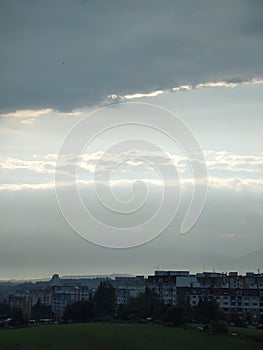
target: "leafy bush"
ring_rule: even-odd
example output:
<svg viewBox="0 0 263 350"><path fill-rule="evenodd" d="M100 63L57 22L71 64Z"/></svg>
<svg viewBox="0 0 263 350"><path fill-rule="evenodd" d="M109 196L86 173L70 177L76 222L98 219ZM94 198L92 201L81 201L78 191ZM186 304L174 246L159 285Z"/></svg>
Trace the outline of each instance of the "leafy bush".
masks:
<svg viewBox="0 0 263 350"><path fill-rule="evenodd" d="M181 307L176 306L172 306L170 307L169 307L165 314L164 319L167 322L171 323L176 326L178 326L183 324L186 322L186 318L184 314L184 309Z"/></svg>
<svg viewBox="0 0 263 350"><path fill-rule="evenodd" d="M94 307L94 303L91 301L81 301L68 305L66 308L64 312L63 318L65 322L70 322L68 321L77 322L87 322L94 319L95 315Z"/></svg>

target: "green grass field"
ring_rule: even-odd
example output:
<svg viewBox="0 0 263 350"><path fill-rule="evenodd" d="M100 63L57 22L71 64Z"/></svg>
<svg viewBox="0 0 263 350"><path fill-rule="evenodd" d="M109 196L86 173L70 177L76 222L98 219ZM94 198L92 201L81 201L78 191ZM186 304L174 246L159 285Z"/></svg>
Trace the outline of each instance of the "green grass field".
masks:
<svg viewBox="0 0 263 350"><path fill-rule="evenodd" d="M39 326L28 328L0 331L0 349L12 349L35 350L39 349L74 350L82 349L107 350L140 350L181 349L188 350L192 349L235 350L255 350L263 348L262 344L243 337L229 335L225 336L208 334L196 329L187 329L177 328L159 325L143 324L129 324L91 323L89 324L55 325L49 326Z"/></svg>

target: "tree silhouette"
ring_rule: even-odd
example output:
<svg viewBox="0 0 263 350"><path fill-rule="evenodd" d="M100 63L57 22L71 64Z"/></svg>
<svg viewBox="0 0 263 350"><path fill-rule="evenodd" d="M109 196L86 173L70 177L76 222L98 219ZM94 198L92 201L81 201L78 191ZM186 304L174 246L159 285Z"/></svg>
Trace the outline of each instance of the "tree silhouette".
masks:
<svg viewBox="0 0 263 350"><path fill-rule="evenodd" d="M52 312L51 307L50 305L46 305L41 303L40 299L38 299L37 303L32 307L31 312L31 319L38 321L41 319L51 319L53 315Z"/></svg>
<svg viewBox="0 0 263 350"><path fill-rule="evenodd" d="M101 282L96 292L94 297L95 307L96 316L101 317L105 317L109 316L111 317L114 315L116 307L116 295L114 287L109 283L107 282Z"/></svg>
<svg viewBox="0 0 263 350"><path fill-rule="evenodd" d="M95 317L95 309L93 300L89 300L87 301L81 301L68 305L65 310L64 313L63 317L64 321L81 322L87 322L94 319Z"/></svg>

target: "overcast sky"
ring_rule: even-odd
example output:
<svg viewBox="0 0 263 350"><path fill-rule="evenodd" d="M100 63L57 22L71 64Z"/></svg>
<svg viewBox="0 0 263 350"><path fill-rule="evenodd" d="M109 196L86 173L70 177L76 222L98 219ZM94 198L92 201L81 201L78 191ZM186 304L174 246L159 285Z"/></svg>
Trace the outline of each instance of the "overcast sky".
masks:
<svg viewBox="0 0 263 350"><path fill-rule="evenodd" d="M0 18L1 53L0 62L1 75L0 86L0 279L44 277L57 273L62 275L120 273L149 274L157 267L165 269L215 270L255 270L262 268L263 238L262 233L263 151L262 147L263 75L262 67L263 47L263 6L260 0L216 1L81 1L14 1L1 1ZM160 169L167 178L171 190L177 186L167 162L166 154L176 169L180 178L181 202L175 219L163 233L152 241L138 247L126 249L112 249L99 246L81 238L68 224L60 211L55 194L55 176L56 164L61 145L66 136L79 121L86 120L90 134L110 116L122 114L132 122L135 114L138 119L160 122L160 131L136 125L113 128L97 135L85 149L79 160L77 177L83 202L96 218L111 226L126 228L147 221L158 208L162 200ZM208 191L206 204L200 218L186 235L180 235L180 228L192 195L193 174L186 153L162 131L168 126L158 107L164 108L182 119L191 130L202 148L208 172ZM115 195L124 202L131 198L131 184L133 179L142 180L149 185L147 201L134 215L116 215L102 207L94 195L91 184L94 174L103 178L109 172L111 163L115 164L112 182ZM131 138L150 141L156 148L126 146L133 159L120 163L116 149L108 150L111 146ZM99 237L102 233L95 224L91 224L86 233ZM159 106L143 110L139 102ZM172 197L167 200L170 208L177 206ZM67 159L65 167L70 167L73 159ZM99 181L103 192L108 184ZM109 194L106 190L105 200L109 202ZM136 102L130 111L129 102ZM157 225L147 227L153 232ZM61 191L68 191L61 184Z"/></svg>

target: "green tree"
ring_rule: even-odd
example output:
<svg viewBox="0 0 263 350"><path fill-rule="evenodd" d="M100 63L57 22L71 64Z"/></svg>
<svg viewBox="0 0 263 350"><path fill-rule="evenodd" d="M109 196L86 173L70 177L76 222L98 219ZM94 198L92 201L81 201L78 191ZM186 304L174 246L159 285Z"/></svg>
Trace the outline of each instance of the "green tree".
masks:
<svg viewBox="0 0 263 350"><path fill-rule="evenodd" d="M107 282L101 282L95 294L94 298L95 306L95 310L96 316L100 317L98 318L105 317L111 317L114 315L116 308L116 295L114 287L109 283Z"/></svg>
<svg viewBox="0 0 263 350"><path fill-rule="evenodd" d="M130 297L126 305L123 305L119 308L121 309L120 314L120 318L121 318L125 320L138 320L150 316L148 311L147 310L147 305L145 301L145 297L143 293L135 297Z"/></svg>
<svg viewBox="0 0 263 350"><path fill-rule="evenodd" d="M4 302L5 303L0 303L0 318L6 317L11 315L11 309L9 305L10 304L8 304Z"/></svg>
<svg viewBox="0 0 263 350"><path fill-rule="evenodd" d="M211 321L223 320L226 318L225 317L223 313L219 311L219 308L217 303L213 298L209 299L206 296L204 299L200 299L198 304L195 308L195 315L197 320L205 323Z"/></svg>
<svg viewBox="0 0 263 350"><path fill-rule="evenodd" d="M190 303L190 299L189 296L185 290L181 289L177 289L177 294L176 307L183 310L183 314L185 322L189 322L192 320L193 316L193 309Z"/></svg>
<svg viewBox="0 0 263 350"><path fill-rule="evenodd" d="M19 326L24 324L25 322L22 311L21 309L17 307L13 307L11 310L11 320L10 324L13 326Z"/></svg>
<svg viewBox="0 0 263 350"><path fill-rule="evenodd" d="M128 320L129 319L133 319L137 320L140 319L144 319L148 317L152 317L154 319L161 319L163 315L166 310L166 307L155 292L148 288L146 288L145 292L140 294L135 297L131 297L128 301L126 305L120 308L120 318Z"/></svg>
<svg viewBox="0 0 263 350"><path fill-rule="evenodd" d="M253 320L252 314L249 312L247 312L245 317L245 321L247 324L251 324L252 322L252 318Z"/></svg>
<svg viewBox="0 0 263 350"><path fill-rule="evenodd" d="M176 326L184 324L187 320L184 309L182 306L169 306L164 316L164 321L171 323Z"/></svg>
<svg viewBox="0 0 263 350"><path fill-rule="evenodd" d="M86 301L81 301L68 305L65 310L64 313L63 317L64 321L81 322L79 323L86 322L87 322L94 319L95 317L95 307L94 302L93 300L90 300Z"/></svg>
<svg viewBox="0 0 263 350"><path fill-rule="evenodd" d="M51 319L53 316L52 312L51 307L50 305L46 305L41 303L40 299L38 299L37 303L32 307L31 312L31 319L38 321L41 319Z"/></svg>

